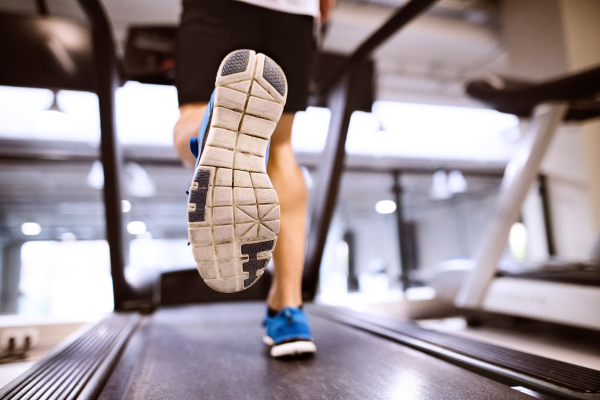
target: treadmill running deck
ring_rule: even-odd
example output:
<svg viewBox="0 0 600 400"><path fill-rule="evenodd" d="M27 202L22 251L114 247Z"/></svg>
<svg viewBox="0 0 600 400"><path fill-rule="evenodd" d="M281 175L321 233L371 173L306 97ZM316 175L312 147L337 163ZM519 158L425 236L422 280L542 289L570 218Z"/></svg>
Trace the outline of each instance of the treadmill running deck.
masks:
<svg viewBox="0 0 600 400"><path fill-rule="evenodd" d="M100 399L311 399L488 399L492 398L513 399L531 399L531 397L491 380L414 350L315 315L310 315L314 338L318 351L314 358L290 361L273 360L268 355L268 350L261 340L263 329L260 325L265 305L256 303L230 303L185 306L161 309L146 318L131 339L113 373L100 395Z"/></svg>

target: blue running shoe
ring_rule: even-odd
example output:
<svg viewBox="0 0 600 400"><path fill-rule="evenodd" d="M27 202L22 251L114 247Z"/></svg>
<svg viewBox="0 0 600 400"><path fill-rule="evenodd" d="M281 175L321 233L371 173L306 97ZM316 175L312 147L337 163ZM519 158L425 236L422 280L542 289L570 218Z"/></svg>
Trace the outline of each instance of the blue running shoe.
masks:
<svg viewBox="0 0 600 400"><path fill-rule="evenodd" d="M268 57L250 50L237 50L226 56L220 66L216 80L216 86L201 124L198 138L193 138L190 142L192 152L197 159L188 199L188 232L193 254L200 274L208 286L218 291L229 293L243 290L253 285L262 274L270 259L275 246L280 223L280 210L277 195L266 172L266 160L270 138L283 111L287 95L287 81L281 68Z"/></svg>
<svg viewBox="0 0 600 400"><path fill-rule="evenodd" d="M285 307L273 317L269 317L268 311L262 326L266 327L266 334L263 338L264 343L271 346L270 355L275 358L287 356L291 356L310 355L316 353L316 347L311 338L308 318L302 309L289 307Z"/></svg>

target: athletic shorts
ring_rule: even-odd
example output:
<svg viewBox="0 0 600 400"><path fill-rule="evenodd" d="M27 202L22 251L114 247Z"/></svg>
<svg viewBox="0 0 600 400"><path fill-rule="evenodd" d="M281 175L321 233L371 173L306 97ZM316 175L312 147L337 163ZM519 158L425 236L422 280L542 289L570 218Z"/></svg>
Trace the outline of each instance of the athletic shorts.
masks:
<svg viewBox="0 0 600 400"><path fill-rule="evenodd" d="M179 31L176 64L177 74L176 81L179 105L194 102L208 102L214 89L216 75L223 58L232 51L239 49L251 49L267 55L280 65L286 76L288 84L288 96L284 111L293 112L305 110L307 106L309 82L315 47L313 33L314 18L310 16L285 13L233 0L183 0L183 9Z"/></svg>

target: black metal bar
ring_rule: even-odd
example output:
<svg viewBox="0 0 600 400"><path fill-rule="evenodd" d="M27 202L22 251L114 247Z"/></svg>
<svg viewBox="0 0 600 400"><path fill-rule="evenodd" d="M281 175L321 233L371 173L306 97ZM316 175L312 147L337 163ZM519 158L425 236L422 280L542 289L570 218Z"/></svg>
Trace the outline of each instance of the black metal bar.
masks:
<svg viewBox="0 0 600 400"><path fill-rule="evenodd" d="M403 190L401 184L401 171L393 171L394 183L393 189L396 205L397 230L398 232L399 247L401 266L401 279L403 290L408 289L411 285L409 272L412 268L411 252L410 248L412 241L410 237L408 237L408 231L405 223L403 201Z"/></svg>
<svg viewBox="0 0 600 400"><path fill-rule="evenodd" d="M339 74L328 86L328 107L331 112L331 117L326 146L323 153L323 161L320 165L317 179L313 191L313 197L311 203L312 210L310 224L310 230L307 242L307 254L302 284L303 296L307 301L315 297L317 288L320 265L326 242L329 228L337 201L341 177L344 166L346 140L351 116L354 111L360 109L361 99L364 94L364 81L360 72L360 62L366 59L377 47L414 18L433 4L437 0L413 0L403 7L361 45L341 68Z"/></svg>
<svg viewBox="0 0 600 400"><path fill-rule="evenodd" d="M355 236L352 231L348 231L343 235L343 240L347 243L348 249L348 276L347 283L349 292L353 292L359 290L358 280L358 276L356 268L356 249Z"/></svg>
<svg viewBox="0 0 600 400"><path fill-rule="evenodd" d="M548 254L550 256L556 256L556 249L554 239L554 234L551 213L547 176L541 173L538 178L538 191L541 199L542 205L546 239Z"/></svg>
<svg viewBox="0 0 600 400"><path fill-rule="evenodd" d="M320 93L327 93L349 69L353 65L355 65L367 59L373 51L408 23L435 3L438 0L412 0L401 8L383 25L361 44L338 70L333 76L333 80L327 83L320 89Z"/></svg>
<svg viewBox="0 0 600 400"><path fill-rule="evenodd" d="M543 102L572 100L566 118L579 120L597 117L600 113L600 104L597 100L591 99L600 93L600 65L595 68L542 83L529 83L506 80L502 81L501 85L493 84L484 80L476 80L469 83L466 88L466 92L472 97L485 103L500 111L528 117L536 105Z"/></svg>
<svg viewBox="0 0 600 400"><path fill-rule="evenodd" d="M330 224L336 203L345 155L345 144L351 115L353 110L350 104L352 86L347 83L351 76L342 79L335 87L328 99L328 107L331 112L330 124L323 156L323 162L319 168L318 177L312 190L310 230L307 240L307 252L302 284L303 296L305 300L312 300L316 293L320 265Z"/></svg>
<svg viewBox="0 0 600 400"><path fill-rule="evenodd" d="M123 158L116 134L115 111L115 92L118 86L118 80L114 45L110 26L105 11L97 0L79 0L92 26L93 35L96 81L96 91L99 101L101 133L101 157L104 173L104 197L106 221L106 233L110 251L111 270L115 310L122 310L124 302L131 299L133 292L124 275L125 259L124 254L123 227L121 207L121 184L120 180Z"/></svg>

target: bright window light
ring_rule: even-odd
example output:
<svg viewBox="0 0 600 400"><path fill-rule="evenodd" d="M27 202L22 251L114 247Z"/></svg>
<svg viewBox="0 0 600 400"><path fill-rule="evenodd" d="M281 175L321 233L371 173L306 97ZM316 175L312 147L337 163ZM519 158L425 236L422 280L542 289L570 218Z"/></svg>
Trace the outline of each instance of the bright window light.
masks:
<svg viewBox="0 0 600 400"><path fill-rule="evenodd" d="M130 81L116 91L116 119L119 138L123 143L132 143L173 146L173 128L179 117L179 113L176 88L173 86L144 84L137 82Z"/></svg>
<svg viewBox="0 0 600 400"><path fill-rule="evenodd" d="M381 214L388 214L392 213L396 210L396 206L397 207L395 202L390 200L382 200L377 203L375 207L376 211Z"/></svg>
<svg viewBox="0 0 600 400"><path fill-rule="evenodd" d="M25 139L63 140L98 142L100 133L98 105L97 97L94 93L78 91L61 90L55 95L51 90L41 89L0 86L0 136Z"/></svg>
<svg viewBox="0 0 600 400"><path fill-rule="evenodd" d="M128 223L127 228L128 232L135 235L140 234L146 232L146 225L144 222L140 221L133 221Z"/></svg>
<svg viewBox="0 0 600 400"><path fill-rule="evenodd" d="M97 95L91 92L60 90L56 96L57 108L64 112L60 113L53 107L54 94L51 90L0 86L0 136L25 139L62 140L85 141L99 144L100 132L99 106ZM117 133L121 142L129 144L143 144L172 146L173 142L172 130L179 117L177 94L175 86L142 84L137 82L127 82L124 86L117 89L115 102Z"/></svg>
<svg viewBox="0 0 600 400"><path fill-rule="evenodd" d="M122 212L125 213L129 213L127 212L131 211L131 203L127 200L122 200Z"/></svg>
<svg viewBox="0 0 600 400"><path fill-rule="evenodd" d="M524 261L526 257L527 251L527 228L522 222L518 222L513 224L510 230L509 239L509 246L512 254L515 260L520 261Z"/></svg>
<svg viewBox="0 0 600 400"><path fill-rule="evenodd" d="M292 129L292 146L295 151L308 152L322 152L325 146L331 114L330 110L326 108L312 107L308 107L306 111L296 113L295 116Z"/></svg>
<svg viewBox="0 0 600 400"><path fill-rule="evenodd" d="M513 146L514 131L518 129L518 118L513 115L505 114L493 110L485 109L378 101L373 104L373 113L355 112L352 116L346 146L347 153L383 156L392 156L412 158L505 161L510 157Z"/></svg>
<svg viewBox="0 0 600 400"><path fill-rule="evenodd" d="M21 230L24 235L32 236L39 235L41 232L41 227L38 223L32 222L26 222L21 225Z"/></svg>
<svg viewBox="0 0 600 400"><path fill-rule="evenodd" d="M21 277L19 285L19 314L30 315L46 315L56 320L91 321L100 319L113 309L112 284L110 272L110 256L108 244L104 240L60 241L36 241L25 242L21 248Z"/></svg>
<svg viewBox="0 0 600 400"><path fill-rule="evenodd" d="M73 131L75 124L75 120L71 116L66 114L63 112L55 110L46 110L38 112L34 115L33 120L34 125L40 129L58 133L65 132L65 133Z"/></svg>

